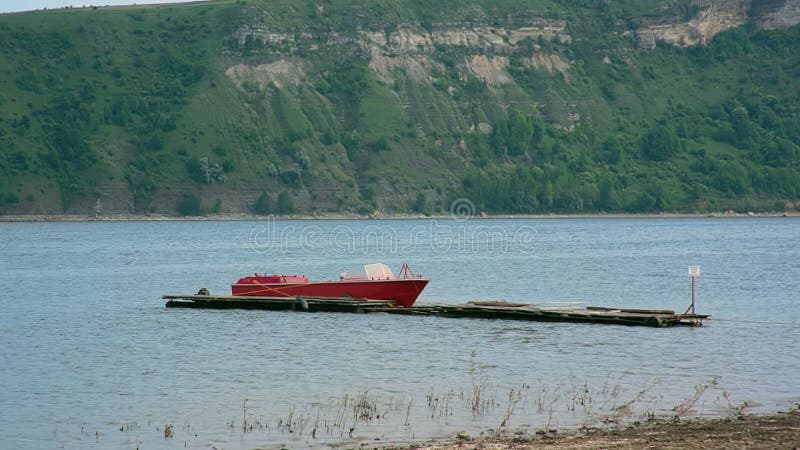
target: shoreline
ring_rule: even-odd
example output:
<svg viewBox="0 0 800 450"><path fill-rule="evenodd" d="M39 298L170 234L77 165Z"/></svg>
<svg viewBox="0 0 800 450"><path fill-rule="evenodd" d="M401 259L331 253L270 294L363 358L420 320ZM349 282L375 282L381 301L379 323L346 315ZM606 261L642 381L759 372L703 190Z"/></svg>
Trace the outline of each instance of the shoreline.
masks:
<svg viewBox="0 0 800 450"><path fill-rule="evenodd" d="M736 213L728 210L727 212L700 213L602 213L575 214L565 213L535 214L482 214L476 216L443 214L430 215L418 214L379 214L361 215L354 213L287 214L259 215L240 213L230 213L201 216L177 216L161 214L136 214L126 213L104 214L20 214L0 215L0 222L125 222L148 221L234 221L291 220L416 220L424 219L435 220L517 219L639 219L712 218L747 218L800 217L800 211L792 211L761 213Z"/></svg>
<svg viewBox="0 0 800 450"><path fill-rule="evenodd" d="M800 449L800 409L763 415L743 415L721 418L703 418L677 421L668 419L636 424L618 429L602 429L594 428L572 431L527 433L510 431L500 436L482 437L472 437L464 433L459 433L455 437L431 440L425 443L385 447L394 450L451 450L474 449L511 450L598 448L632 450L636 449L677 448L693 450L727 448L766 449L783 448Z"/></svg>

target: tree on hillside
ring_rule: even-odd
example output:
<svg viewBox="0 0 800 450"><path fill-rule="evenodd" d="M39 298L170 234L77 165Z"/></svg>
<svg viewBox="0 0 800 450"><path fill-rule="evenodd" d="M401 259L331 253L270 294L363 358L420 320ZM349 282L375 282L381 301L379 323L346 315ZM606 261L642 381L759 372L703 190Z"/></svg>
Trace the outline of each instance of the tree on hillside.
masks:
<svg viewBox="0 0 800 450"><path fill-rule="evenodd" d="M602 210L615 210L619 208L619 202L617 193L614 188L612 181L609 177L604 177L600 183L599 188L599 205Z"/></svg>
<svg viewBox="0 0 800 450"><path fill-rule="evenodd" d="M344 95L354 104L358 104L369 92L369 70L366 61L355 59L341 62L335 69L328 72L326 78L327 86L323 86L323 91L328 94L333 94Z"/></svg>
<svg viewBox="0 0 800 450"><path fill-rule="evenodd" d="M271 211L271 203L269 195L265 192L262 192L258 198L253 206L253 212L258 215L268 215Z"/></svg>
<svg viewBox="0 0 800 450"><path fill-rule="evenodd" d="M644 137L642 144L642 152L646 159L653 161L668 161L680 148L680 142L674 129L667 125L661 124L656 127L649 130Z"/></svg>
<svg viewBox="0 0 800 450"><path fill-rule="evenodd" d="M531 118L519 112L514 112L509 119L508 126L508 146L509 154L513 156L520 155L530 149L533 142L533 128Z"/></svg>
<svg viewBox="0 0 800 450"><path fill-rule="evenodd" d="M505 155L514 156L530 153L541 144L544 134L544 123L540 118L527 115L519 111L514 111L509 114L508 120L501 120L495 124L491 138L491 145L496 155L501 156Z"/></svg>
<svg viewBox="0 0 800 450"><path fill-rule="evenodd" d="M206 214L201 205L200 199L196 196L192 194L184 194L182 198L179 202L177 206L177 210L180 215L187 216L198 216Z"/></svg>
<svg viewBox="0 0 800 450"><path fill-rule="evenodd" d="M277 207L277 212L281 214L290 214L295 212L295 208L292 201L291 197L287 191L281 191L278 196Z"/></svg>
<svg viewBox="0 0 800 450"><path fill-rule="evenodd" d="M427 205L427 201L426 196L423 192L419 192L417 195L413 205L413 210L418 213L422 213L426 211Z"/></svg>

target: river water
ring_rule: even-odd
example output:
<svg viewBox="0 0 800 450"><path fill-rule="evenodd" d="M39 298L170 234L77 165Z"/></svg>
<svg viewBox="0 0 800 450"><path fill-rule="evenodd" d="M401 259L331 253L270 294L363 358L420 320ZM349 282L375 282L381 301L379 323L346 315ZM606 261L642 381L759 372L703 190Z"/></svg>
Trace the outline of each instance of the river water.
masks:
<svg viewBox="0 0 800 450"><path fill-rule="evenodd" d="M794 218L597 219L516 219L341 221L0 223L0 362L0 440L5 448L187 448L319 447L416 441L463 432L476 436L503 428L529 431L624 423L654 416L725 415L739 412L772 412L794 408L800 401L800 304L800 220ZM385 315L165 309L161 294L192 293L205 286L213 293L229 293L229 283L253 271L305 274L313 279L334 278L354 265L382 260L396 270L407 260L414 271L434 278L417 304L493 299L539 303L576 302L598 305L684 310L690 302L687 265L701 265L697 287L697 312L713 315L704 327L660 329L616 326Z"/></svg>

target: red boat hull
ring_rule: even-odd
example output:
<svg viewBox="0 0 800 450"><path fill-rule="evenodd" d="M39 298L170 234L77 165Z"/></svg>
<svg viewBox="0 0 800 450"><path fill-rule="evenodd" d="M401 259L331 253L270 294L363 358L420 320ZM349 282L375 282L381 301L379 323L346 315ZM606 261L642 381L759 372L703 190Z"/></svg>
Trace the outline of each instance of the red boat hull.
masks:
<svg viewBox="0 0 800 450"><path fill-rule="evenodd" d="M361 298L373 300L392 300L400 307L411 307L427 284L430 279L422 278L413 278L409 279L325 281L319 282L284 283L260 283L256 282L243 284L238 283L232 285L232 296L293 297L301 296L318 297L344 297Z"/></svg>

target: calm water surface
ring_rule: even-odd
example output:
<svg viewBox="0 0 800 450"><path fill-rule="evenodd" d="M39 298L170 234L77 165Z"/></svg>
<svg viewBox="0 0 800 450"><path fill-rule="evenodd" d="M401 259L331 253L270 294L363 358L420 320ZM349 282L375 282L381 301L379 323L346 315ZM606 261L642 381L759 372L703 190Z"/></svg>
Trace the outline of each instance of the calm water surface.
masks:
<svg viewBox="0 0 800 450"><path fill-rule="evenodd" d="M530 429L577 426L615 416L627 420L689 409L691 414L723 415L747 401L755 413L785 410L800 403L800 305L800 220L794 218L698 219L627 219L320 221L73 223L0 223L0 387L0 440L5 448L188 448L317 447L425 439L465 431L472 434L496 430L505 417L509 426ZM686 265L699 264L698 310L715 318L702 328L649 329L612 326L371 315L245 311L166 310L160 297L164 293L192 293L204 286L217 293L228 293L229 283L250 272L303 273L312 278L333 278L353 265L381 260L396 269L404 262L433 279L418 303L461 302L473 299L502 299L531 302L582 301L588 304L684 310L690 301ZM172 424L172 438L163 436L166 425Z"/></svg>

